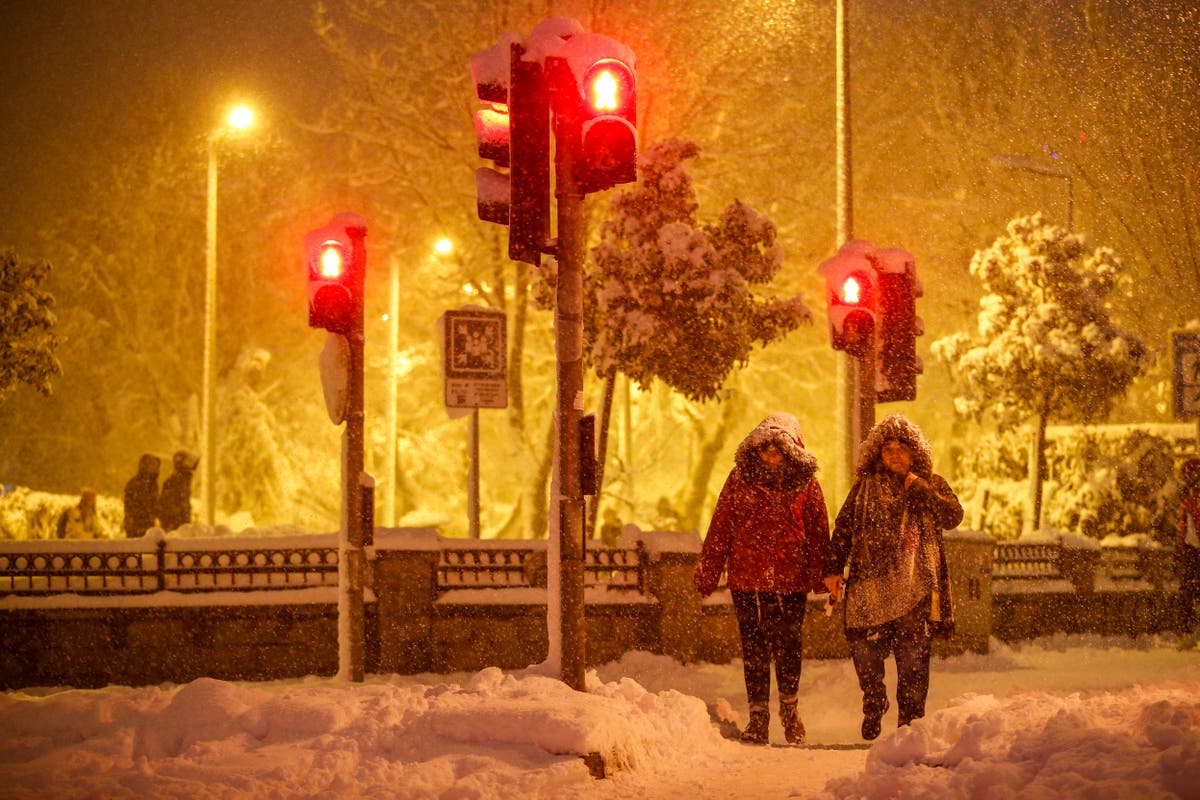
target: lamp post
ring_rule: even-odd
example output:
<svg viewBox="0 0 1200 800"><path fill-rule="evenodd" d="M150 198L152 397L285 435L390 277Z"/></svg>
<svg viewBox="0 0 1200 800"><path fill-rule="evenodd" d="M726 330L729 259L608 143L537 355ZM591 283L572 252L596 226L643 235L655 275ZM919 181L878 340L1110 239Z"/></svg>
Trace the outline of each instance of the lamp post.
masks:
<svg viewBox="0 0 1200 800"><path fill-rule="evenodd" d="M390 291L388 316L389 326L388 348L390 371L388 383L388 395L386 421L388 448L385 461L387 481L383 507L383 521L385 527L394 527L396 523L396 496L398 469L397 441L398 435L398 383L402 371L405 375L411 367L401 370L402 359L399 353L400 281L399 263L392 258L390 272ZM453 242L443 236L434 243L430 259L445 256L453 251Z"/></svg>
<svg viewBox="0 0 1200 800"><path fill-rule="evenodd" d="M1051 177L1066 179L1068 188L1066 219L1068 232L1073 232L1073 207L1074 203L1073 174L1070 168L1053 164L1049 164L1022 156L1002 154L992 156L993 163L1009 169L1018 170Z"/></svg>
<svg viewBox="0 0 1200 800"><path fill-rule="evenodd" d="M227 132L248 128L253 122L253 113L248 107L239 105L230 112L224 124L209 135L207 142L207 200L204 346L201 409L202 445L201 472L201 521L211 527L215 517L215 478L216 442L213 407L215 376L216 313L217 295L217 209L218 187L218 145Z"/></svg>

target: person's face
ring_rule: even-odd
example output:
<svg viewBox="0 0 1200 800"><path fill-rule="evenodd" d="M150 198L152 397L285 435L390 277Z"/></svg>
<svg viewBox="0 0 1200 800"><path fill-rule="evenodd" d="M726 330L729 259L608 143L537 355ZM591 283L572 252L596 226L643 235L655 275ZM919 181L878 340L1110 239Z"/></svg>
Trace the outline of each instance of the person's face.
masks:
<svg viewBox="0 0 1200 800"><path fill-rule="evenodd" d="M889 471L899 475L907 475L911 468L913 459L912 451L907 445L897 440L889 440L882 446L881 457L885 468Z"/></svg>
<svg viewBox="0 0 1200 800"><path fill-rule="evenodd" d="M769 444L760 450L759 455L761 463L769 469L776 469L781 466L784 460L784 456L780 449L774 444Z"/></svg>

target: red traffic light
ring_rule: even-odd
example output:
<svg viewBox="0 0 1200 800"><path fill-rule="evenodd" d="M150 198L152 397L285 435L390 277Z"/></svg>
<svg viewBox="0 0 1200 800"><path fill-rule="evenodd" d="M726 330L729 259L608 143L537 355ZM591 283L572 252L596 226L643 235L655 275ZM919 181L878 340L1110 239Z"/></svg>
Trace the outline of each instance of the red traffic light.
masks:
<svg viewBox="0 0 1200 800"><path fill-rule="evenodd" d="M827 313L830 325L831 344L834 350L842 350L857 358L865 358L872 352L877 326L878 276L872 263L866 256L873 250L868 243L853 241L843 246L838 255L823 262L818 270L827 280Z"/></svg>
<svg viewBox="0 0 1200 800"><path fill-rule="evenodd" d="M636 110L636 79L634 54L626 45L609 37L592 33L579 33L570 37L553 58L547 58L547 69L554 77L555 111L558 121L556 129L560 142L571 157L572 173L576 188L584 194L636 181L637 153Z"/></svg>
<svg viewBox="0 0 1200 800"><path fill-rule="evenodd" d="M626 108L634 100L634 79L631 71L626 64L616 59L606 58L595 63L589 71L585 79L585 102L593 114L603 114L626 113Z"/></svg>
<svg viewBox="0 0 1200 800"><path fill-rule="evenodd" d="M346 254L341 243L331 240L323 243L320 247L318 259L318 270L321 277L330 280L338 280L342 278L346 267Z"/></svg>
<svg viewBox="0 0 1200 800"><path fill-rule="evenodd" d="M849 275L842 282L840 297L840 302L847 305L860 305L864 303L863 281L862 276L856 275Z"/></svg>
<svg viewBox="0 0 1200 800"><path fill-rule="evenodd" d="M365 249L363 240L366 233L365 221L355 214L339 214L327 225L309 232L305 238L308 306L310 327L323 328L332 332L347 334L361 321L362 288L365 265Z"/></svg>

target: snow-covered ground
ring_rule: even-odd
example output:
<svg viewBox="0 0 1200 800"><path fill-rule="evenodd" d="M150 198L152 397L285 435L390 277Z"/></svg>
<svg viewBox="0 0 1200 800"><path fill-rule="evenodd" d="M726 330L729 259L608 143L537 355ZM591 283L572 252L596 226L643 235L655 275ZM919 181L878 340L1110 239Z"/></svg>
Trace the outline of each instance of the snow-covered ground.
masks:
<svg viewBox="0 0 1200 800"><path fill-rule="evenodd" d="M239 684L203 678L182 686L88 690L49 688L0 694L0 798L45 798L426 798L476 800L495 798L923 798L1200 798L1200 649L1180 649L1172 638L1142 640L1059 637L1010 648L993 641L991 654L935 659L928 717L896 731L894 707L885 720L884 734L870 747L859 738L859 697L852 669L847 661L810 661L805 665L800 706L810 735L808 747L754 747L723 739L710 719L709 706L746 718L740 665L679 664L667 658L637 652L589 673L589 693L576 693L534 669L514 674L492 669L463 675L371 676L361 685L322 679ZM610 775L592 779L580 754L602 753ZM783 742L773 719L772 743Z"/></svg>

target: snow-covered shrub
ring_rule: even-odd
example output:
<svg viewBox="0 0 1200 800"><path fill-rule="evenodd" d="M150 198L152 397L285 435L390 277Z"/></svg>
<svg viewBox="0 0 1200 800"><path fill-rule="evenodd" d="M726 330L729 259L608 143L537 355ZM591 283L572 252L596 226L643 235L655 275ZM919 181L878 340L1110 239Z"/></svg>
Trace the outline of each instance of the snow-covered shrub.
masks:
<svg viewBox="0 0 1200 800"><path fill-rule="evenodd" d="M1046 480L1043 486L1043 525L1094 539L1142 534L1161 542L1169 541L1174 527L1179 489L1175 474L1172 440L1134 427L1120 429L1080 427L1053 437L1046 449ZM956 467L960 497L968 513L968 521L1001 540L1019 537L1028 484L1026 478L1027 436L1019 432L983 435L974 447L963 449Z"/></svg>
<svg viewBox="0 0 1200 800"><path fill-rule="evenodd" d="M56 539L57 519L63 510L78 503L80 496L42 492L23 487L14 487L0 495L0 538L21 540L32 539ZM121 526L123 517L122 502L120 498L97 496L97 512L104 538L121 538L123 534Z"/></svg>

